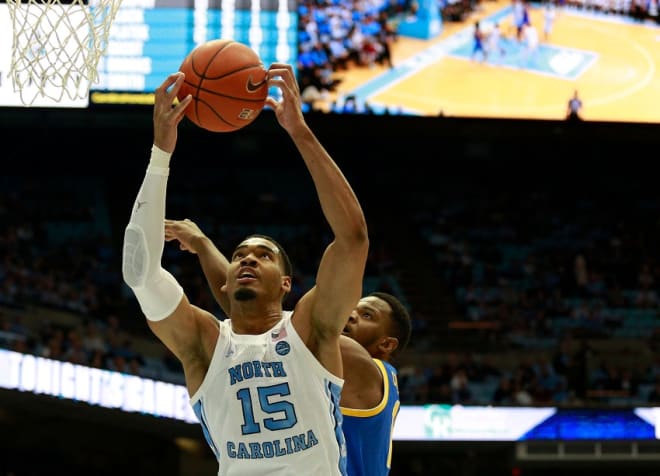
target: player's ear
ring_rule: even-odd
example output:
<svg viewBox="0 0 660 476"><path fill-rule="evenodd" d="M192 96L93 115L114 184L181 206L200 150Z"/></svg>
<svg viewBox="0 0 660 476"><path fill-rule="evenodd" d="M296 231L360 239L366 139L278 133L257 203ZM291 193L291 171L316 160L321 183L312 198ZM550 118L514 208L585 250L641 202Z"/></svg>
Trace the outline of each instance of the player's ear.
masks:
<svg viewBox="0 0 660 476"><path fill-rule="evenodd" d="M393 352L398 348L399 342L398 338L389 336L384 336L378 345L380 350L384 353L389 354Z"/></svg>
<svg viewBox="0 0 660 476"><path fill-rule="evenodd" d="M291 291L292 285L292 281L291 276L282 276L281 286L285 292L285 293L289 293Z"/></svg>

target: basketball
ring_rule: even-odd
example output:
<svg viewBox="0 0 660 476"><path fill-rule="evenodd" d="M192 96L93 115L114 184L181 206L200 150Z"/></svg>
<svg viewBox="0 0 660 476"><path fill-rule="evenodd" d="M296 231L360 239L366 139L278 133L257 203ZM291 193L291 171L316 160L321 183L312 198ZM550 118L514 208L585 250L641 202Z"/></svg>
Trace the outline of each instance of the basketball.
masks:
<svg viewBox="0 0 660 476"><path fill-rule="evenodd" d="M192 50L184 60L179 69L186 77L176 97L181 100L191 93L193 99L184 114L196 125L213 132L229 132L238 130L252 123L263 109L268 92L267 73L257 53L245 44L227 39L216 39L199 45Z"/></svg>

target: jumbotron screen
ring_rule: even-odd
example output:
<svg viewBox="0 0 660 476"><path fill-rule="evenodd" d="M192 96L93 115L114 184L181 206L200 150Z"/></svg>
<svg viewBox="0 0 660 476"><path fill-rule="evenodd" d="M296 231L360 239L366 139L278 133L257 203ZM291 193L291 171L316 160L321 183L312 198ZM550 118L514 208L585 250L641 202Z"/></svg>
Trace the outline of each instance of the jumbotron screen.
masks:
<svg viewBox="0 0 660 476"><path fill-rule="evenodd" d="M99 67L100 81L92 87L90 98L92 104L105 103L143 102L151 104L151 94L168 75L178 70L184 58L197 45L213 39L230 39L246 44L258 53L265 67L274 62L295 63L297 20L295 0L210 0L206 1L182 0L124 0L112 28L107 53L101 60Z"/></svg>
<svg viewBox="0 0 660 476"><path fill-rule="evenodd" d="M266 68L275 61L295 64L306 111L318 111L337 114L387 114L442 117L562 120L567 118L572 107L583 120L637 123L660 123L660 109L654 106L660 86L660 12L655 2L620 2L606 11L590 8L583 2L493 0L482 2L378 0L373 2L343 1L313 2L302 0L114 0L122 2L110 30L107 53L98 64L99 81L91 85L89 104L152 104L152 93L168 74L177 70L185 56L199 43L221 37L245 43L258 52ZM19 105L8 76L13 36L6 5L0 0L0 105ZM49 105L86 107L86 100L72 104L67 102ZM84 0L92 5L113 0Z"/></svg>

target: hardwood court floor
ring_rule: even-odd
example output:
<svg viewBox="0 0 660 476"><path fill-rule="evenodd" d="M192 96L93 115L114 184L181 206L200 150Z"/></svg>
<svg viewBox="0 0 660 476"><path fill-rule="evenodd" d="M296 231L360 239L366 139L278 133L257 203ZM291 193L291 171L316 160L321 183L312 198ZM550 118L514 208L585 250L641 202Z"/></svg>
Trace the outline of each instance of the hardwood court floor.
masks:
<svg viewBox="0 0 660 476"><path fill-rule="evenodd" d="M543 10L538 6L530 10L531 19L538 32L544 57L539 60L539 67L528 68L521 54L521 47L510 37L511 15L506 9L510 4L509 0L482 1L480 11L459 23L444 23L442 33L433 39L425 40L400 36L393 46L394 71L384 67L352 67L348 73L340 72L335 75L341 79L339 94L355 94L373 104L403 109L412 114L481 117L560 119L565 117L568 100L576 88L584 104L582 115L587 120L641 122L660 122L660 29L657 25L639 24L624 21L613 15L600 17L575 10L558 11L550 38L543 39ZM470 60L472 27L477 18L487 25L498 21L514 56L492 59L485 63Z"/></svg>

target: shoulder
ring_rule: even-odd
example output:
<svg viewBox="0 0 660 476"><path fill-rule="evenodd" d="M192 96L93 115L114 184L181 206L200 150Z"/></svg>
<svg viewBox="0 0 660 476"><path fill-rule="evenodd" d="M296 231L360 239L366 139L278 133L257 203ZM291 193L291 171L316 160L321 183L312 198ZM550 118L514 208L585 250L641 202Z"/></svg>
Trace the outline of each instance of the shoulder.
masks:
<svg viewBox="0 0 660 476"><path fill-rule="evenodd" d="M368 409L372 410L382 405L385 391L389 386L383 382L387 378L383 373L379 365L361 345L352 339L342 335L340 339L340 343L345 383L342 392L341 400L342 414L356 416L369 416L373 414L365 415L362 412Z"/></svg>
<svg viewBox="0 0 660 476"><path fill-rule="evenodd" d="M381 373L380 367L377 365L376 360L372 358L368 351L360 344L352 338L342 335L339 340L345 376L351 374L358 374L362 376L369 376L374 377Z"/></svg>
<svg viewBox="0 0 660 476"><path fill-rule="evenodd" d="M366 360L371 360L371 356L365 348L353 339L344 335L341 335L339 340L342 353L342 356L352 358L358 358Z"/></svg>

